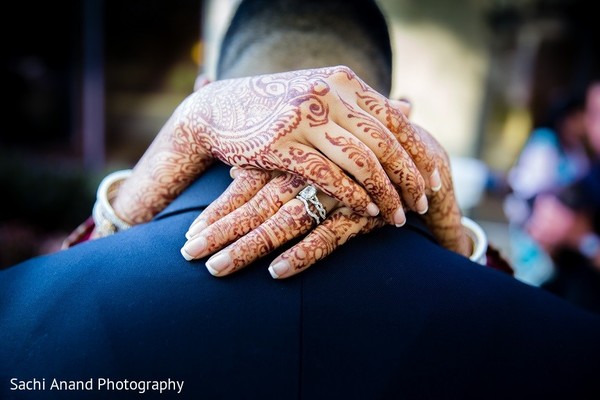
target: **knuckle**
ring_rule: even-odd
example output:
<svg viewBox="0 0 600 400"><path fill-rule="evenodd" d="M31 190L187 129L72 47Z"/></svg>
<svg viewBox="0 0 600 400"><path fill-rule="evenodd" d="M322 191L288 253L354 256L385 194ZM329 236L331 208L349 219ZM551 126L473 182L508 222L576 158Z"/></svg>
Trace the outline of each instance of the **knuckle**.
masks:
<svg viewBox="0 0 600 400"><path fill-rule="evenodd" d="M270 204L270 198L266 196L261 194L254 197L246 204L247 209L249 214L257 216L261 221L265 220L269 215L269 209L265 209L265 205Z"/></svg>
<svg viewBox="0 0 600 400"><path fill-rule="evenodd" d="M208 232L206 236L209 244L209 248L211 251L215 251L219 249L226 244L233 240L232 236L232 224L228 220L224 219L213 224L208 228Z"/></svg>
<svg viewBox="0 0 600 400"><path fill-rule="evenodd" d="M397 140L383 140L378 147L381 149L381 153L379 154L378 158L381 164L384 165L389 163L393 163L394 161L402 158L402 148L400 144Z"/></svg>
<svg viewBox="0 0 600 400"><path fill-rule="evenodd" d="M284 201L291 197L295 190L300 186L295 180L293 175L288 174L284 174L277 177L272 180L261 190L267 198L270 198L272 203L278 208L282 206Z"/></svg>
<svg viewBox="0 0 600 400"><path fill-rule="evenodd" d="M319 226L321 240L323 244L328 244L332 251L360 233L362 233L366 225L372 220L380 219L382 218L365 217L352 212L351 209L343 208L335 211L329 220Z"/></svg>
<svg viewBox="0 0 600 400"><path fill-rule="evenodd" d="M354 77L355 75L355 74L352 70L352 69L345 65L339 65L334 67L334 71L337 73L344 74Z"/></svg>
<svg viewBox="0 0 600 400"><path fill-rule="evenodd" d="M259 187L263 186L266 181L266 173L256 170L242 170L239 177L234 182L238 183L235 186L236 190L243 193L253 193L257 191Z"/></svg>
<svg viewBox="0 0 600 400"><path fill-rule="evenodd" d="M279 229L297 232L301 232L310 226L312 219L305 211L303 203L299 201L295 202L289 203L279 209L276 215L276 224Z"/></svg>
<svg viewBox="0 0 600 400"><path fill-rule="evenodd" d="M341 81L346 81L354 79L356 75L348 66L344 65L339 65L332 68L333 75L332 73L331 79L338 82Z"/></svg>

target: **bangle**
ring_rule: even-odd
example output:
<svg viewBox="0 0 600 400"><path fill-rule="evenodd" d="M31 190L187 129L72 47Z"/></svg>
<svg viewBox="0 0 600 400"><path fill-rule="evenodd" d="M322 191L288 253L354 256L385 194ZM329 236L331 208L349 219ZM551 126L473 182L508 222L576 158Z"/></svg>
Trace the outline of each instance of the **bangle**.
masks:
<svg viewBox="0 0 600 400"><path fill-rule="evenodd" d="M579 252L589 259L594 259L600 251L600 238L596 235L592 233L587 233L589 234L584 235L580 241L578 246Z"/></svg>
<svg viewBox="0 0 600 400"><path fill-rule="evenodd" d="M461 222L462 226L465 228L467 236L472 240L473 244L473 251L469 259L474 262L478 263L482 265L487 265L487 259L486 255L488 244L487 237L481 226L471 219L467 217L462 217Z"/></svg>
<svg viewBox="0 0 600 400"><path fill-rule="evenodd" d="M119 188L124 181L132 174L132 170L120 170L107 175L101 182L97 191L96 201L94 205L92 215L95 224L94 237L104 237L130 228L131 225L118 217L113 208L110 202L116 197Z"/></svg>

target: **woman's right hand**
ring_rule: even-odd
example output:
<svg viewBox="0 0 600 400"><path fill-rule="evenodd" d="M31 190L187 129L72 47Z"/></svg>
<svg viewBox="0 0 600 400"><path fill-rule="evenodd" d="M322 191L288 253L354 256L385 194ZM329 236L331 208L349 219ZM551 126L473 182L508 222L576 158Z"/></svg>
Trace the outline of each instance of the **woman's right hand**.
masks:
<svg viewBox="0 0 600 400"><path fill-rule="evenodd" d="M124 183L114 203L115 212L129 223L145 222L162 209L202 172L215 157L230 165L288 172L301 177L362 216L380 215L390 224L401 225L405 222L404 208L421 212L427 210L426 186L437 188L441 183L434 156L396 105L369 87L347 67L330 67L214 82L202 87L184 101L161 131L155 141L134 169L133 176Z"/></svg>

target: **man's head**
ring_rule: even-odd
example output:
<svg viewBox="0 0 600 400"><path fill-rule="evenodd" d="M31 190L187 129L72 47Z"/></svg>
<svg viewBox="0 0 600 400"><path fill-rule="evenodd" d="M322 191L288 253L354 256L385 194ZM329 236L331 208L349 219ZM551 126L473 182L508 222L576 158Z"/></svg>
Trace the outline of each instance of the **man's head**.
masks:
<svg viewBox="0 0 600 400"><path fill-rule="evenodd" d="M217 67L217 78L221 79L309 68L315 68L336 65L347 65L368 84L386 96L391 88L391 77L392 59L390 39L386 21L374 0L242 0L223 39Z"/></svg>

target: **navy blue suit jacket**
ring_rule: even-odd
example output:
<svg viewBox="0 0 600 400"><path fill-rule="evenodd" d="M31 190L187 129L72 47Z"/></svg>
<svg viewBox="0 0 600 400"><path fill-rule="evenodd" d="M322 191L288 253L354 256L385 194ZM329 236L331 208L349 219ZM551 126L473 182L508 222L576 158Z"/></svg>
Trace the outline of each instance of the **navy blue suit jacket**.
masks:
<svg viewBox="0 0 600 400"><path fill-rule="evenodd" d="M10 378L80 380L108 377L118 380L185 380L182 395L168 394L160 398L235 399L399 399L582 398L590 390L599 398L600 317L576 308L540 289L529 287L500 272L482 267L438 246L416 219L402 228L388 227L354 239L323 261L293 279L274 281L267 271L270 256L227 278L215 278L206 271L203 260L188 263L179 254L187 228L198 213L229 184L227 170L218 165L203 176L153 221L110 237L81 244L67 251L34 259L0 272L0 398L139 398L137 391L103 392L11 391Z"/></svg>

